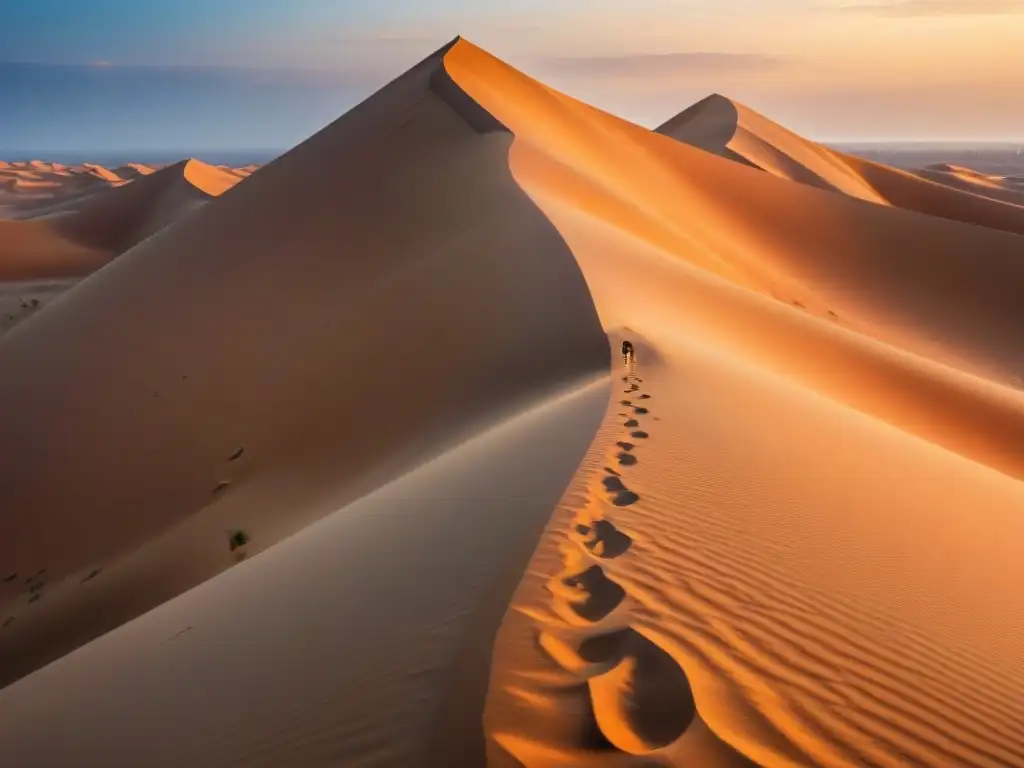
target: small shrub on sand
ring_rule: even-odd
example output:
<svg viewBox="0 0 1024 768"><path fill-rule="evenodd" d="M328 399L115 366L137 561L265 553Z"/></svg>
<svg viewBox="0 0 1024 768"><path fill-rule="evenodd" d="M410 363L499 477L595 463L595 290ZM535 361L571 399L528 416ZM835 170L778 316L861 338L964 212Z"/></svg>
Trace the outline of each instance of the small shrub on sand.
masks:
<svg viewBox="0 0 1024 768"><path fill-rule="evenodd" d="M249 535L244 530L236 530L229 533L229 549L233 552L249 543L251 539Z"/></svg>

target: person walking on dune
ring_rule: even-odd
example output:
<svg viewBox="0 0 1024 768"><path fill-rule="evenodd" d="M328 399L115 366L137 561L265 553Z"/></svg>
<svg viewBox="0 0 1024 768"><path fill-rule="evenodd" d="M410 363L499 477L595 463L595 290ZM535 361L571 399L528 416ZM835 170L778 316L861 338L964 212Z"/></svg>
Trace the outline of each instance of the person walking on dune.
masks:
<svg viewBox="0 0 1024 768"><path fill-rule="evenodd" d="M623 340L621 348L624 362L627 366L630 362L635 362L635 355L634 348L631 342L627 340Z"/></svg>

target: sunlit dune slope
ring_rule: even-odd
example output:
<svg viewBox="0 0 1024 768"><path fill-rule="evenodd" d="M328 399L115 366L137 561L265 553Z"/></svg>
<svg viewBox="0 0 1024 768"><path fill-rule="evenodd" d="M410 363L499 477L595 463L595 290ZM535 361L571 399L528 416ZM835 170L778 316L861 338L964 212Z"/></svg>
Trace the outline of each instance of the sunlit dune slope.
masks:
<svg viewBox="0 0 1024 768"><path fill-rule="evenodd" d="M88 163L84 163L81 168L101 180L113 183L124 181L125 179L118 175L116 171L111 171L100 165Z"/></svg>
<svg viewBox="0 0 1024 768"><path fill-rule="evenodd" d="M638 344L637 362L614 397L603 429L549 525L499 634L486 719L494 766L747 765L789 766L1024 765L1024 742L1012 724L1024 717L1024 655L1015 639L1024 629L1024 610L1015 598L1024 552L1019 510L1024 498L1024 395L957 367L988 364L1019 372L1021 304L1000 282L1020 283L1021 237L862 200L782 179L631 126L538 85L479 50L460 44L445 60L454 79L517 135L511 156L512 173L563 234L580 263L606 329ZM666 221L690 235L690 246L671 247ZM801 289L801 308L782 304L780 285ZM735 280L707 254L759 280Z"/></svg>
<svg viewBox="0 0 1024 768"><path fill-rule="evenodd" d="M868 201L907 209L930 215L993 228L1024 235L1024 210L1001 204L993 195L979 196L974 189L934 183L932 179L845 154L804 138L739 103L718 95L713 95L689 108L659 127L657 132L727 158L739 161L781 178L839 192Z"/></svg>
<svg viewBox="0 0 1024 768"><path fill-rule="evenodd" d="M513 161L513 170L530 191L551 186L576 209L603 220L702 269L787 304L797 303L819 318L936 359L1009 380L1024 374L1019 354L1024 308L1015 289L1023 277L1022 237L870 203L781 179L645 130L550 90L482 53L450 55L446 64L474 96L514 131L519 141L515 153L536 155L529 185ZM822 371L836 386L835 375Z"/></svg>
<svg viewBox="0 0 1024 768"><path fill-rule="evenodd" d="M559 387L606 369L608 348L579 268L558 233L514 182L506 161L512 137L449 82L433 57L237 187L135 247L0 340L0 444L4 513L0 520L0 564L19 575L4 592L3 611L17 618L3 638L0 677L7 683L231 565L224 530L244 527L258 551ZM24 576L44 572L47 585L44 601L26 604ZM80 583L94 568L103 570L103 578Z"/></svg>
<svg viewBox="0 0 1024 768"><path fill-rule="evenodd" d="M871 202L883 203L885 199L844 162L843 158L828 148L805 139L739 103L718 94L714 94L688 108L657 128L657 132L716 154L745 163L779 177L825 189L837 191Z"/></svg>

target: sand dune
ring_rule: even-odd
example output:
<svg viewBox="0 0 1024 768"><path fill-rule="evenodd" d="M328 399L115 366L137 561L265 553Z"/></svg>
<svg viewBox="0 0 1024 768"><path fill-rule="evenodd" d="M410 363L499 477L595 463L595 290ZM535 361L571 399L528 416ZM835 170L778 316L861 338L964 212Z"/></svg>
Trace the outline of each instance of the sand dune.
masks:
<svg viewBox="0 0 1024 768"><path fill-rule="evenodd" d="M173 186L173 179L184 180L193 187L210 196L218 196L241 178L246 177L259 167L250 165L237 169L209 165L197 160L185 160L173 165L158 168L136 163L125 164L113 170L92 163L70 166L33 161L29 163L5 163L0 166L0 202L16 208L22 218L49 214L77 209L88 197L162 170L164 174L160 183ZM154 181L149 188L151 194L158 183Z"/></svg>
<svg viewBox="0 0 1024 768"><path fill-rule="evenodd" d="M658 127L657 132L727 158L736 160L781 178L849 195L863 200L1024 235L1024 209L992 204L993 200L1014 203L989 195L979 195L976 189L939 183L924 174L914 174L836 151L800 136L739 103L714 94Z"/></svg>
<svg viewBox="0 0 1024 768"><path fill-rule="evenodd" d="M782 178L830 190L838 191L871 202L884 203L885 199L836 153L826 147L803 138L739 103L715 94L685 110L657 128L657 132L730 159L734 159Z"/></svg>
<svg viewBox="0 0 1024 768"><path fill-rule="evenodd" d="M653 133L534 82L468 42L458 39L259 173L135 246L0 341L0 482L10 514L0 515L3 626L0 645L0 764L168 765L819 766L1024 766L1024 611L1014 588L1024 577L1024 388L1021 237L1015 206L817 146L722 96L700 103ZM236 174L184 164L174 174L206 194ZM608 393L608 342L633 341L636 360L613 359ZM935 169L977 186L1009 184L955 169ZM161 171L110 192L139 195L140 184L172 177Z"/></svg>
<svg viewBox="0 0 1024 768"><path fill-rule="evenodd" d="M0 191L9 201L20 202L27 208L38 201L56 200L69 195L78 194L87 189L100 189L107 185L121 183L121 178L101 166L89 165L71 167L35 161L31 164L19 163L5 163L0 166Z"/></svg>
<svg viewBox="0 0 1024 768"><path fill-rule="evenodd" d="M81 167L88 172L98 178L113 183L121 182L125 180L114 171L109 170L100 165L85 163Z"/></svg>
<svg viewBox="0 0 1024 768"><path fill-rule="evenodd" d="M849 157L848 162L892 205L927 214L1024 235L1024 207L992 198L988 195L979 195L976 190L958 188L953 185L941 184L915 174L857 158Z"/></svg>
<svg viewBox="0 0 1024 768"><path fill-rule="evenodd" d="M156 169L144 164L136 163L129 163L118 167L113 170L114 174L123 179L132 179L141 176L145 176L154 173Z"/></svg>
<svg viewBox="0 0 1024 768"><path fill-rule="evenodd" d="M73 194L66 184L59 202L33 208L34 218L0 221L0 283L8 283L9 292L31 293L31 288L9 283L27 284L33 281L83 277L142 240L197 209L239 182L240 178L198 161L188 160L147 175L140 175L137 181L125 184L100 166L82 165L93 181ZM33 166L49 171L50 165L35 160ZM8 329L11 322L0 322L0 329ZM7 311L2 317L8 321L14 320ZM119 183L113 186L103 183L114 180ZM0 300L0 312L7 309ZM39 181L44 187L51 182Z"/></svg>
<svg viewBox="0 0 1024 768"><path fill-rule="evenodd" d="M1015 205L1024 206L1024 184L1012 177L986 174L964 167L946 164L937 164L915 171L915 174L928 180L972 194Z"/></svg>
<svg viewBox="0 0 1024 768"><path fill-rule="evenodd" d="M85 275L101 266L107 259L107 254L103 251L61 236L55 228L43 221L14 221L0 220L0 282Z"/></svg>
<svg viewBox="0 0 1024 768"><path fill-rule="evenodd" d="M963 359L996 361L1011 370L1021 306L1008 292L999 300L995 275L1014 266L1022 241L1017 237L797 185L650 135L536 85L480 52L463 46L445 60L455 79L517 134L511 164L517 179L555 223L580 262L606 328L651 341L639 354L654 406L628 397L609 412L625 430L617 439L595 441L587 495L566 496L573 525L552 526L527 574L556 578L598 566L634 606L634 620L617 605L605 620L568 620L546 593L525 581L501 632L516 651L505 657L499 637L488 720L496 751L541 766L617 762L606 746L671 764L732 764L747 759L767 765L896 765L915 764L1012 765L1022 759L1021 742L1001 727L986 732L983 722L1007 724L1020 715L1021 653L1009 639L1019 633L1024 615L1005 590L1005 575L1018 568L1021 545L1014 511L1021 499L1024 398L1017 392L882 343L896 339L923 354L925 334L902 334L897 315L949 338L981 318L989 301L1009 312L975 337L954 344ZM622 713L644 718L638 698L625 710L613 700L632 675L634 696L640 698L639 652L613 648L607 667L578 666L579 638L620 631L638 634L682 667L688 685L676 684L678 708L652 707L670 721L626 722ZM710 249L755 275L797 276L807 293L802 301L862 294L834 317L781 306L756 286L733 286L702 268ZM961 686L975 678L993 682L983 716L954 724L931 713L946 696L944 664L954 664ZM643 543L606 562L578 537L594 537L599 522ZM702 249L669 250L656 227L637 224L637 208L658 225L665 219L683 222ZM710 616L680 588L695 581L722 606ZM554 630L564 638L538 660L536 639L517 642L525 621L535 639ZM842 327L841 317L862 319L877 312L873 340ZM821 644L823 607L815 599L842 605L824 622L829 645L811 655L808 637ZM740 445L754 445L766 468L725 458ZM936 551L944 556L968 581L954 584L935 571ZM708 396L722 386L720 406L711 410L692 388L706 375ZM596 741L579 740L587 707L580 684L587 686ZM552 543L573 555L553 571L542 558ZM771 636L754 643L752 611L764 613ZM945 288L933 281L936 263L964 277ZM861 652L889 646L894 636L906 639L904 656ZM827 536L833 514L855 523L848 534ZM868 432L860 449L843 447L853 425ZM688 405L675 419L654 409L661 400ZM841 681L863 665L878 671L847 687ZM547 724L532 732L522 710L524 703ZM697 412L722 435L695 434ZM815 714L838 701L846 704L841 718ZM983 241L1003 256L980 265ZM759 397L779 421L765 430ZM632 183L613 181L616 166L631 168ZM671 449L647 462L658 435ZM977 306L952 320L952 306L964 300ZM986 509L966 519L961 512L970 500ZM941 295L950 302L928 313L923 304ZM859 490L865 478L884 478L869 494ZM641 683L674 685L661 671ZM726 386L729 375L747 377L747 388ZM686 725L688 689L698 716ZM928 254L915 268L909 243ZM836 638L857 636L857 654ZM772 627L771 617L785 612L787 627ZM980 525L1000 534L968 535ZM825 412L834 415L833 427L822 429ZM739 536L756 519L757 535ZM966 542L954 555L946 542ZM971 603L974 588L987 596Z"/></svg>
<svg viewBox="0 0 1024 768"><path fill-rule="evenodd" d="M219 199L135 247L0 341L0 360L7 374L0 381L0 444L12 447L0 470L7 503L19 516L3 518L0 561L16 575L3 609L15 618L3 637L2 675L9 682L234 564L224 529L249 531L252 555L475 434L606 368L609 350L578 267L556 231L513 181L506 159L511 138L503 129L480 133L472 127L474 109L438 68L439 54ZM517 476L521 501L542 525L593 431L581 432L561 475ZM512 557L512 590L538 531L508 532L501 543L526 542L520 563L504 550L481 553L498 569ZM140 732L135 746L181 737L172 721L164 734ZM421 543L440 563L453 556L443 544ZM18 751L4 730L0 760ZM606 399L603 390L588 413L595 424ZM432 565L410 582L424 587ZM56 450L50 439L74 434ZM18 701L17 685L0 702ZM3 712L0 729L17 721ZM31 604L33 586L44 598ZM484 571L480 587L497 573Z"/></svg>
<svg viewBox="0 0 1024 768"><path fill-rule="evenodd" d="M536 156L534 186L553 189L552 194L575 208L731 282L803 309L806 313L921 355L1011 382L1024 375L1018 331L1024 310L1014 287L1022 279L1022 237L879 205L797 184L715 156L645 130L539 86L496 60L480 56L458 71L462 82L520 138L515 154ZM837 377L829 365L823 365L822 375L833 381ZM779 348L778 342L763 348L763 353ZM759 326L741 323L753 333Z"/></svg>
<svg viewBox="0 0 1024 768"><path fill-rule="evenodd" d="M148 175L137 177L133 182L90 197L75 206L73 213L55 220L55 225L71 239L114 253L121 253L169 224L194 211L238 182L238 178L219 169L196 160L186 160Z"/></svg>

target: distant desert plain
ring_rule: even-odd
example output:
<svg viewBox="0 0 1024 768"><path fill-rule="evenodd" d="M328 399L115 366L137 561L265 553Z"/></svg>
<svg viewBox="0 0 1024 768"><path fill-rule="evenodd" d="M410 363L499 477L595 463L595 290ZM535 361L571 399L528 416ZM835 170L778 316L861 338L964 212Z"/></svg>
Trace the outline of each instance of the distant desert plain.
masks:
<svg viewBox="0 0 1024 768"><path fill-rule="evenodd" d="M841 149L814 142L723 96L712 95L650 131L550 89L459 38L293 149L264 166L226 167L191 159L158 167L0 161L0 765L15 768L168 768L380 766L1024 767L1024 157Z"/></svg>

